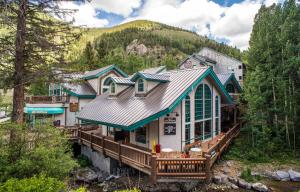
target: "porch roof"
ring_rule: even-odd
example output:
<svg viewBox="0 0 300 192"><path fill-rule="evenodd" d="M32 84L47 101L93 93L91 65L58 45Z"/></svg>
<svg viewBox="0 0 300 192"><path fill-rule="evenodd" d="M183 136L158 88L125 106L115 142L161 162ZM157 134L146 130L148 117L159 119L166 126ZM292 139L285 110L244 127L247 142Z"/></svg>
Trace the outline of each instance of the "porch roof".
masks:
<svg viewBox="0 0 300 192"><path fill-rule="evenodd" d="M30 114L63 114L64 112L64 108L62 107L25 107L24 110L25 113Z"/></svg>
<svg viewBox="0 0 300 192"><path fill-rule="evenodd" d="M169 76L169 81L165 83L161 83L145 97L136 97L134 87L129 87L121 94L117 97L109 97L109 93L105 93L96 97L93 101L87 104L80 112L77 117L79 119L113 127L129 130L133 130L173 111L188 94L201 83L204 78L208 77L210 81L214 84L221 94L224 103L232 103L232 100L222 84L219 80L216 75L210 67L204 67L206 68L178 70L170 71L161 74Z"/></svg>
<svg viewBox="0 0 300 192"><path fill-rule="evenodd" d="M227 87L225 86L231 81L232 81L234 85L240 93L242 90L242 88L241 88L239 83L235 77L234 73L220 73L218 74L217 75L217 76L223 85L223 86Z"/></svg>

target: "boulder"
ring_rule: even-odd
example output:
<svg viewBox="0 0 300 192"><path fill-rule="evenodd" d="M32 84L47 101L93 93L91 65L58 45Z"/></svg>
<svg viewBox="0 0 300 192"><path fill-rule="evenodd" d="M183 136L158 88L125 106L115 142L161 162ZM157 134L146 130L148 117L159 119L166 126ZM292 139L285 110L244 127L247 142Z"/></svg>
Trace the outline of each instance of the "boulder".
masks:
<svg viewBox="0 0 300 192"><path fill-rule="evenodd" d="M224 175L225 174L229 174L230 173L230 169L228 167L224 167L223 170Z"/></svg>
<svg viewBox="0 0 300 192"><path fill-rule="evenodd" d="M85 168L77 170L76 177L78 181L80 181L84 182L89 183L96 181L98 178L98 174L97 176L96 172L89 168Z"/></svg>
<svg viewBox="0 0 300 192"><path fill-rule="evenodd" d="M227 161L226 164L229 168L230 167L232 166L232 162L231 161Z"/></svg>
<svg viewBox="0 0 300 192"><path fill-rule="evenodd" d="M182 191L188 191L186 192L192 191L197 187L199 183L197 182L199 181L192 181L190 182L185 182L181 187Z"/></svg>
<svg viewBox="0 0 300 192"><path fill-rule="evenodd" d="M253 185L252 183L252 188L257 191L260 192L268 192L269 191L267 186L261 183L254 183Z"/></svg>
<svg viewBox="0 0 300 192"><path fill-rule="evenodd" d="M288 172L291 180L294 181L296 181L300 182L300 173L290 169Z"/></svg>
<svg viewBox="0 0 300 192"><path fill-rule="evenodd" d="M217 175L213 177L213 182L217 184L221 184L222 183L222 179L221 176Z"/></svg>
<svg viewBox="0 0 300 192"><path fill-rule="evenodd" d="M275 179L277 179L283 181L289 181L290 180L290 176L288 172L284 171L276 171L275 174Z"/></svg>
<svg viewBox="0 0 300 192"><path fill-rule="evenodd" d="M238 186L245 189L251 189L251 184L242 179L239 179L238 182Z"/></svg>
<svg viewBox="0 0 300 192"><path fill-rule="evenodd" d="M236 185L234 184L229 185L231 186L231 188L236 190L240 188Z"/></svg>
<svg viewBox="0 0 300 192"><path fill-rule="evenodd" d="M229 182L230 182L236 185L238 184L238 179L234 177L228 177Z"/></svg>

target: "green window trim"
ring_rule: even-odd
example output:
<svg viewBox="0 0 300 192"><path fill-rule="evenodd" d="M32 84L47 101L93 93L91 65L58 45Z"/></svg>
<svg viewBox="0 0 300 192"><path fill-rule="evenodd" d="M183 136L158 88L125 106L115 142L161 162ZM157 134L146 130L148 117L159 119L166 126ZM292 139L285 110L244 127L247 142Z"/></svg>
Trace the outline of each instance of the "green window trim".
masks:
<svg viewBox="0 0 300 192"><path fill-rule="evenodd" d="M203 119L203 84L200 84L197 88L195 92L195 120L199 120Z"/></svg>
<svg viewBox="0 0 300 192"><path fill-rule="evenodd" d="M137 83L138 83L138 92L144 92L144 80L143 79L139 79Z"/></svg>
<svg viewBox="0 0 300 192"><path fill-rule="evenodd" d="M185 142L186 144L190 144L191 139L190 136L190 129L191 131L190 126L191 128L190 124L186 124L185 127Z"/></svg>
<svg viewBox="0 0 300 192"><path fill-rule="evenodd" d="M234 93L235 92L234 85L230 83L229 82L226 86L226 91L229 93Z"/></svg>
<svg viewBox="0 0 300 192"><path fill-rule="evenodd" d="M210 87L206 84L204 86L204 93L205 101L204 106L205 104L205 108L204 115L205 113L205 118L211 118L212 116L212 95Z"/></svg>
<svg viewBox="0 0 300 192"><path fill-rule="evenodd" d="M187 94L185 101L185 120L186 124L188 122L190 122L191 115L190 112L190 98Z"/></svg>
<svg viewBox="0 0 300 192"><path fill-rule="evenodd" d="M216 112L215 116L218 117L219 117L220 108L219 101L219 96L216 96L215 99L215 114Z"/></svg>

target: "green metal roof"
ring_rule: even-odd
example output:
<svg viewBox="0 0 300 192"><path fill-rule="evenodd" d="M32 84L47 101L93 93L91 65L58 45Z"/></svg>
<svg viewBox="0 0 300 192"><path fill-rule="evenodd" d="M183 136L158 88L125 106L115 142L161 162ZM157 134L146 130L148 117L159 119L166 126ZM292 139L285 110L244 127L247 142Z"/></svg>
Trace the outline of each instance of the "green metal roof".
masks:
<svg viewBox="0 0 300 192"><path fill-rule="evenodd" d="M93 122L93 123L105 125L130 131L138 128L152 121L173 111L184 98L204 80L208 76L212 79L217 88L221 93L222 97L226 103L233 103L232 99L216 75L211 68L203 68L201 69L185 70L169 72L165 72L170 76L170 82L161 84L146 97L142 99L131 99L135 97L134 87L130 89L114 99L109 99L109 94L104 94L99 96L94 100L85 106L83 110L81 110L77 118L83 120Z"/></svg>
<svg viewBox="0 0 300 192"><path fill-rule="evenodd" d="M25 113L30 114L63 114L64 112L64 108L62 107L25 107L24 110Z"/></svg>
<svg viewBox="0 0 300 192"><path fill-rule="evenodd" d="M91 71L90 71L83 76L83 79L87 80L97 78L110 71L114 70L118 72L118 73L124 77L128 77L128 75L123 71L115 65L111 65L98 69Z"/></svg>

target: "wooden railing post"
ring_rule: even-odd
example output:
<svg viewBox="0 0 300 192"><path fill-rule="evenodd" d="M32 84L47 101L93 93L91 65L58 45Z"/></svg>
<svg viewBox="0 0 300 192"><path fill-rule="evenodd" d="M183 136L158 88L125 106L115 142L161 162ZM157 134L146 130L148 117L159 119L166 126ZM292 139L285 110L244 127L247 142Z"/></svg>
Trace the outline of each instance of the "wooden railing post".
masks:
<svg viewBox="0 0 300 192"><path fill-rule="evenodd" d="M156 184L157 180L157 158L156 153L152 152L151 159L151 182L152 184Z"/></svg>
<svg viewBox="0 0 300 192"><path fill-rule="evenodd" d="M205 154L205 159L206 157L205 164L206 179L207 182L211 182L211 155L209 154Z"/></svg>
<svg viewBox="0 0 300 192"><path fill-rule="evenodd" d="M82 142L81 137L81 127L78 127L78 137L77 135L79 143L81 143Z"/></svg>
<svg viewBox="0 0 300 192"><path fill-rule="evenodd" d="M118 144L118 156L119 166L121 166L121 141L119 141Z"/></svg>
<svg viewBox="0 0 300 192"><path fill-rule="evenodd" d="M94 135L93 131L90 135L90 146L93 151L93 133Z"/></svg>
<svg viewBox="0 0 300 192"><path fill-rule="evenodd" d="M103 151L102 152L105 158L106 155L105 148L105 136L103 136L102 139L102 149Z"/></svg>

